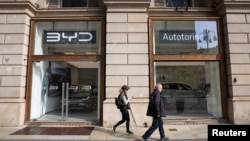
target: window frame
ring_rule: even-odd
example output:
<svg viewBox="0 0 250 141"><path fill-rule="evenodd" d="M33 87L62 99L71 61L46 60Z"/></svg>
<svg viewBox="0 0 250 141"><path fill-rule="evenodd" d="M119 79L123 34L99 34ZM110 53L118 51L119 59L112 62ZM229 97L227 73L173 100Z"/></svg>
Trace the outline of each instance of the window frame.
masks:
<svg viewBox="0 0 250 141"><path fill-rule="evenodd" d="M149 67L150 75L149 80L150 91L154 90L155 83L155 78L154 73L155 75L154 64L156 62L163 62L167 61L171 62L178 61L218 61L219 63L221 87L221 94L222 114L222 118L228 118L227 103L227 89L226 84L227 80L226 75L226 65L225 61L226 59L224 53L225 51L223 43L222 28L222 22L220 17L202 18L186 18L166 17L149 17ZM217 22L218 38L218 54L154 54L154 28L153 21L166 21L169 20L181 21L200 20L213 20Z"/></svg>
<svg viewBox="0 0 250 141"><path fill-rule="evenodd" d="M100 98L98 102L102 103L105 97L104 96L104 75L105 69L104 71L105 61L105 18L103 17L85 17L79 18L49 18L45 19L41 18L35 18L31 19L31 27L29 45L28 58L27 75L26 94L25 98L27 102L26 101L25 118L25 122L31 120L30 117L31 108L29 107L31 106L32 86L33 64L34 62L45 61L100 61L100 91ZM35 55L34 51L35 47L35 37L36 23L39 22L63 22L66 21L100 21L101 23L101 35L100 54L92 55ZM100 104L100 112L99 110L100 119L98 120L102 121L103 113L102 108L103 110L103 104Z"/></svg>

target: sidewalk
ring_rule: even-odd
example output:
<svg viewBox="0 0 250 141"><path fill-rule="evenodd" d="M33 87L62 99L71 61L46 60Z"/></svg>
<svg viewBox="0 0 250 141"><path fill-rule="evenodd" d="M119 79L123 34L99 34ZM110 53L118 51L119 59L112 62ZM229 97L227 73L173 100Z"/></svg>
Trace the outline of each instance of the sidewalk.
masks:
<svg viewBox="0 0 250 141"><path fill-rule="evenodd" d="M134 133L134 135L130 135L126 134L125 129L126 128L122 126L117 128L115 133L110 129L112 128L106 128L98 126L94 126L94 130L92 131L90 135L9 135L23 128L25 127L0 127L0 140L7 141L13 141L17 140L24 141L45 141L49 140L56 141L70 141L91 140L114 140L112 141L123 140L140 141L141 139L141 135L148 129L144 127L134 127L136 126L131 127L131 129ZM207 141L207 125L205 124L202 124L198 125L164 125L166 135L170 138L169 141ZM150 139L149 140L155 141L159 141L159 137L160 139L158 128L152 135Z"/></svg>

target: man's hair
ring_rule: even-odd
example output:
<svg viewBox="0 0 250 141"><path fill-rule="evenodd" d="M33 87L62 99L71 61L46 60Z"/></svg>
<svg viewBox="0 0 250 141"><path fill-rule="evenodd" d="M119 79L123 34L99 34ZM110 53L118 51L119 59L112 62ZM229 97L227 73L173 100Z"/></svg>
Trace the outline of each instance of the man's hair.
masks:
<svg viewBox="0 0 250 141"><path fill-rule="evenodd" d="M155 87L155 89L157 89L161 86L163 85L159 83L157 83Z"/></svg>

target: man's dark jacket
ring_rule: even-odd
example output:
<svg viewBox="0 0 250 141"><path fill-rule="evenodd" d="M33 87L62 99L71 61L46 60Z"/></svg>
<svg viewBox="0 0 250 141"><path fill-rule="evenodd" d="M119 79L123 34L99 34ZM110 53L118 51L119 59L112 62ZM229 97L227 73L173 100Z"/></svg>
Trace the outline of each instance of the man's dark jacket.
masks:
<svg viewBox="0 0 250 141"><path fill-rule="evenodd" d="M166 115L166 113L164 109L164 104L162 99L161 101L161 96L160 92L159 92L156 90L155 89L153 93L151 93L151 95L149 97L149 102L147 112L147 116L157 117L155 116L160 115L161 117L165 117Z"/></svg>

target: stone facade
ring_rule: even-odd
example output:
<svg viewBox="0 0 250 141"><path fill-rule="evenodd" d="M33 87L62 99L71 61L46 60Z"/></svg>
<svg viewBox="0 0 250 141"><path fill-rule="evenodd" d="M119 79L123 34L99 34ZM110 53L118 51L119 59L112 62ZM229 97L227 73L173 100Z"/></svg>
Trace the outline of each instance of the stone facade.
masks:
<svg viewBox="0 0 250 141"><path fill-rule="evenodd" d="M131 101L131 106L133 110L137 124L142 126L144 122L148 122L149 119L145 116L147 103L147 98L149 90L149 74L148 37L148 17L147 13L146 8L149 7L150 1L144 0L142 5L138 5L139 1L135 1L132 4L125 0L123 1L116 2L112 0L106 0L105 3L107 8L107 12L106 35L107 36L106 43L107 48L106 53L106 99L103 104L103 126L110 126L114 124L120 119L120 111L115 108L114 103L114 97L118 96L118 91L122 85L129 85L131 88L128 94L130 98L135 97ZM112 9L118 5L122 5L124 11L118 11L121 9ZM112 115L108 114L112 112Z"/></svg>
<svg viewBox="0 0 250 141"><path fill-rule="evenodd" d="M29 42L30 20L33 15L29 13L34 10L31 4L27 2L20 3L15 5L13 9L9 8L7 9L5 8L8 3L0 2L0 64L0 106L1 104L0 113L1 115L5 115L0 117L0 126L20 126L24 124L25 110L25 105L26 103L25 98L27 71L28 48Z"/></svg>
<svg viewBox="0 0 250 141"><path fill-rule="evenodd" d="M249 38L250 28L249 16L250 8L250 1L244 1L244 3L237 3L237 0L233 2L225 1L223 6L226 10L222 14L224 18L223 22L225 42L224 43L226 50L227 66L228 90L229 90L228 105L229 119L230 123L239 124L250 124L250 110L249 106L250 94L249 95L250 87L250 82L249 84L250 76L250 64L249 66L250 61L249 57L250 49L250 42Z"/></svg>
<svg viewBox="0 0 250 141"><path fill-rule="evenodd" d="M131 101L131 106L138 126L143 126L144 122L150 123L151 119L145 116L150 85L149 79L150 75L149 68L149 25L148 18L151 16L171 16L182 18L186 16L196 17L198 15L196 9L191 9L187 12L173 12L171 8L161 12L155 10L149 11L150 3L153 5L153 0L103 0L106 11L106 27L105 78L105 95L103 103L103 116L102 118L103 126L111 126L120 119L120 112L116 108L114 104L114 97L117 96L119 88L125 84L130 86L129 97L134 97ZM29 47L30 31L30 19L34 17L39 17L46 18L51 12L52 16L61 18L66 16L70 17L83 16L92 16L97 12L101 16L99 8L85 14L84 10L80 12L76 10L58 10L52 9L46 10L47 6L46 0L10 0L8 1L0 0L0 114L5 116L0 116L0 126L20 126L25 124L26 108L27 100L25 99L27 90L27 74L28 70L27 65ZM235 124L250 124L250 118L250 58L250 0L222 0L216 7L216 12L223 20L220 28L223 30L223 45L225 49L225 59L226 63L225 70L227 74L227 91L226 98L227 100L226 111L229 122ZM206 13L202 17L208 17L212 15ZM132 119L130 124L133 125Z"/></svg>

